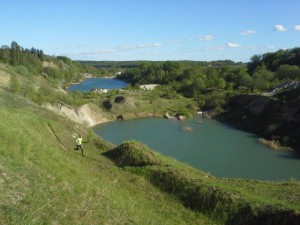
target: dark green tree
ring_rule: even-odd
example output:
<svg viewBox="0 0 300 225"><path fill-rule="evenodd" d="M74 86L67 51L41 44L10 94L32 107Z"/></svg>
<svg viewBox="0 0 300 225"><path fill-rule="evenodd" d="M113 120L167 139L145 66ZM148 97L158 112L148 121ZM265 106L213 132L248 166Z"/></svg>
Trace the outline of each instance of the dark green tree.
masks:
<svg viewBox="0 0 300 225"><path fill-rule="evenodd" d="M248 73L252 75L255 69L261 65L262 63L262 56L260 55L255 55L250 58L250 62L247 65Z"/></svg>
<svg viewBox="0 0 300 225"><path fill-rule="evenodd" d="M282 65L280 66L279 66L275 73L276 77L280 80L300 80L300 68L298 66L294 65Z"/></svg>
<svg viewBox="0 0 300 225"><path fill-rule="evenodd" d="M21 49L21 48L18 44L18 43L14 41L11 43L10 54L10 64L13 65L18 65L20 61Z"/></svg>
<svg viewBox="0 0 300 225"><path fill-rule="evenodd" d="M9 46L5 45L3 45L0 50L0 61L1 59L4 63L9 64L10 62L10 50Z"/></svg>

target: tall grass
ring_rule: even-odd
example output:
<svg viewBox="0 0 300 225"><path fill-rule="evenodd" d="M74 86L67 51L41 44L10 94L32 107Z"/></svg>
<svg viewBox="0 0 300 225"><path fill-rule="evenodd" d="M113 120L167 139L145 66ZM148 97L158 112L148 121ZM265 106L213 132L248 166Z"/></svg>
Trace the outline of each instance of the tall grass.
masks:
<svg viewBox="0 0 300 225"><path fill-rule="evenodd" d="M163 191L172 194L182 201L186 207L205 213L215 220L222 221L226 224L235 225L261 225L270 224L279 225L288 224L295 225L300 223L300 207L299 203L300 197L297 192L300 190L300 185L293 183L282 183L278 186L277 184L257 181L254 182L245 180L222 180L214 178L206 174L199 173L192 169L177 162L171 161L153 152L145 146L140 143L134 142L126 142L114 149L104 154L114 160L119 166L129 166L128 170L146 177L152 183ZM260 193L253 193L254 187L264 194L263 198ZM289 201L282 201L281 197L283 194ZM149 160L149 154L153 156ZM136 163L141 161L144 163Z"/></svg>
<svg viewBox="0 0 300 225"><path fill-rule="evenodd" d="M288 147L283 147L278 140L267 140L263 138L260 138L259 137L258 142L271 148L274 150L281 151L288 151L292 152L293 151L292 148Z"/></svg>
<svg viewBox="0 0 300 225"><path fill-rule="evenodd" d="M32 225L39 224L204 224L219 224L202 214L197 213L186 208L172 196L164 193L153 187L147 179L118 168L108 159L100 154L112 148L112 144L103 141L88 129L65 118L54 114L23 98L0 90L0 134L1 138L0 159L0 224L28 224ZM73 150L75 143L74 137L80 133L84 138L84 145L85 157Z"/></svg>

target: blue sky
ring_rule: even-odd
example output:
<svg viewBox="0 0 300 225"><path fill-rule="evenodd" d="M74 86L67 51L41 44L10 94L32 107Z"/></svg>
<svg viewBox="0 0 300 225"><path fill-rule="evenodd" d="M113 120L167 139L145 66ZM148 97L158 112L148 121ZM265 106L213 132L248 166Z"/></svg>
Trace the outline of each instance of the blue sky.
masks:
<svg viewBox="0 0 300 225"><path fill-rule="evenodd" d="M50 55L63 55L75 60L202 60L206 61L231 59L229 60L248 62L251 56L288 48L300 47L300 0L153 0L149 1L135 0L44 0L0 0L0 45L10 45L11 41L16 41L25 48L35 47Z"/></svg>

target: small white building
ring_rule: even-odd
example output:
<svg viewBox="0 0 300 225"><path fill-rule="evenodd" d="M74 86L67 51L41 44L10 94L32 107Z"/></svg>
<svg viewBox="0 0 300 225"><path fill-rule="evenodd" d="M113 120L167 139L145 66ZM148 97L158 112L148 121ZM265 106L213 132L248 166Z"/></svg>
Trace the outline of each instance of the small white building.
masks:
<svg viewBox="0 0 300 225"><path fill-rule="evenodd" d="M140 89L149 90L154 90L155 88L158 84L148 84L146 85L140 85Z"/></svg>

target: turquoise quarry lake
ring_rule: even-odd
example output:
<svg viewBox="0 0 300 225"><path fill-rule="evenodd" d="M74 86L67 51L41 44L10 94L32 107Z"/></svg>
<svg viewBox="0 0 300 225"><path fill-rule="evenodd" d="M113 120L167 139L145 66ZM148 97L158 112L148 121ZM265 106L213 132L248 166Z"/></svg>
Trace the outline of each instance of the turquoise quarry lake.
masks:
<svg viewBox="0 0 300 225"><path fill-rule="evenodd" d="M78 84L74 84L67 88L68 91L78 91L87 92L94 88L103 89L121 89L127 86L128 84L125 82L121 80L110 78L87 78L89 79L85 79L82 83Z"/></svg>
<svg viewBox="0 0 300 225"><path fill-rule="evenodd" d="M190 165L198 169L209 173L213 176L231 178L240 178L266 180L271 180L275 181L292 179L300 180L300 159L296 157L291 153L275 151L265 146L258 143L258 137L252 134L235 129L213 120L205 119L199 116L182 121L160 118L153 118L139 119L127 121L120 121L98 125L94 127L95 132L104 139L116 144L119 144L126 140L137 140L142 142L152 149L165 155L170 156L180 161ZM183 131L187 129L191 131Z"/></svg>

